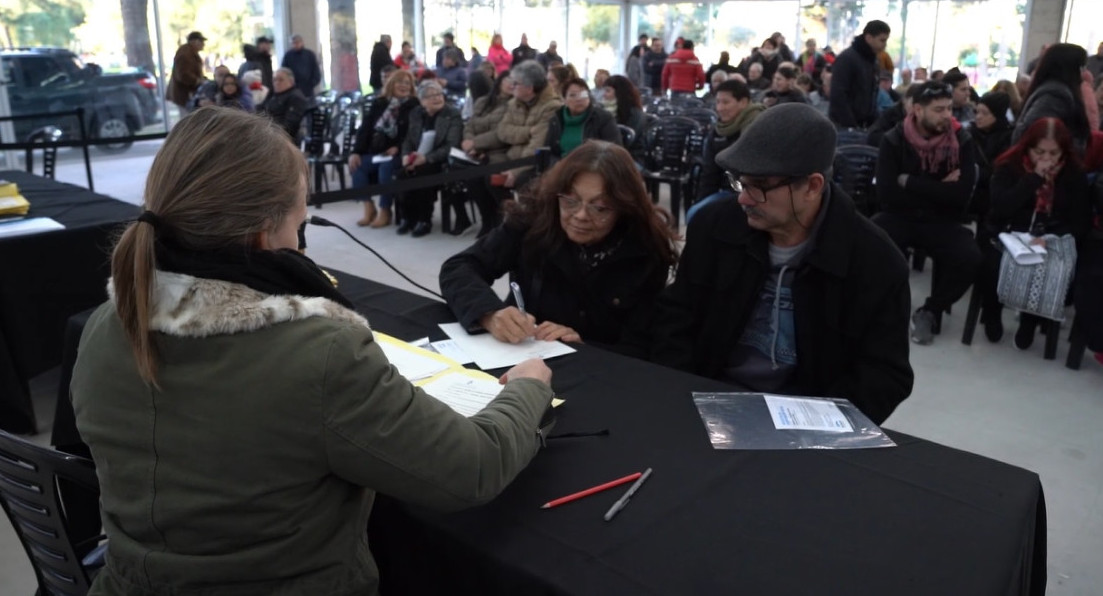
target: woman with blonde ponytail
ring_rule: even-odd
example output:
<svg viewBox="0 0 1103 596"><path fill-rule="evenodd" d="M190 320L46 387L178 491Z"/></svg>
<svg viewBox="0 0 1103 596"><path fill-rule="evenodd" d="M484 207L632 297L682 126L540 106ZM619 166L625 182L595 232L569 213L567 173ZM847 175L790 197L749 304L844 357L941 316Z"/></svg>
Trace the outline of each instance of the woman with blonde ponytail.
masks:
<svg viewBox="0 0 1103 596"><path fill-rule="evenodd" d="M467 419L410 384L387 361L365 321L311 260L297 251L299 229L307 220L306 161L278 126L263 118L228 108L205 107L180 120L168 136L148 173L143 214L122 232L112 256L107 302L91 316L83 335L70 389L79 431L92 452L100 482L104 528L109 539L107 565L96 577L90 594L148 595L172 593L299 594L377 594L378 573L367 546L366 523L376 490L430 509L457 509L489 501L509 483L538 451L537 425L551 398L550 371L538 360L525 361L504 375L502 393L481 412Z"/></svg>

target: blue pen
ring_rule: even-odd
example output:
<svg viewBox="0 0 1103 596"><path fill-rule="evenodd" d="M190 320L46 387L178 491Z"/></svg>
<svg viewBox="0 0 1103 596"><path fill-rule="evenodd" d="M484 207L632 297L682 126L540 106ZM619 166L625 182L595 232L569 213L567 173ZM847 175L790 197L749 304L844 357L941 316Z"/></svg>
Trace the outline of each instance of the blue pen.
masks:
<svg viewBox="0 0 1103 596"><path fill-rule="evenodd" d="M516 282L510 282L510 287L512 291L514 298L518 308L522 314L526 314L526 311L520 287Z"/></svg>

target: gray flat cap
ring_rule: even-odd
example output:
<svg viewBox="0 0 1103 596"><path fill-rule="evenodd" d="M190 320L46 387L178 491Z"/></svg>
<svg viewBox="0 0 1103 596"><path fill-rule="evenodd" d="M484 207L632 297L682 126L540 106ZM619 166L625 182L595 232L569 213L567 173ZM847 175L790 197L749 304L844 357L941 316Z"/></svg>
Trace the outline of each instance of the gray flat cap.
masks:
<svg viewBox="0 0 1103 596"><path fill-rule="evenodd" d="M735 143L718 154L715 161L721 168L741 175L798 177L827 172L832 166L835 153L837 135L834 125L817 110L809 105L800 103L786 103L768 109L756 117Z"/></svg>

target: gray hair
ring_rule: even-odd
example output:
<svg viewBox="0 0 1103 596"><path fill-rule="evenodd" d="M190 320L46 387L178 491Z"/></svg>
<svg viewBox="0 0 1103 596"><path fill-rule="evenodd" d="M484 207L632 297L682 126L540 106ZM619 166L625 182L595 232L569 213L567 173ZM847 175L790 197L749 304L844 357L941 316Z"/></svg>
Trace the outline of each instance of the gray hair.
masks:
<svg viewBox="0 0 1103 596"><path fill-rule="evenodd" d="M526 60L517 65L513 66L510 73L511 78L518 84L532 87L538 93L542 91L547 85L547 74L545 70L539 63L534 60Z"/></svg>
<svg viewBox="0 0 1103 596"><path fill-rule="evenodd" d="M274 72L281 73L288 77L292 83L295 83L295 77L294 73L290 68L284 67L280 67Z"/></svg>
<svg viewBox="0 0 1103 596"><path fill-rule="evenodd" d="M418 100L426 98L425 96L433 92L444 93L443 89L439 82L432 80L426 80L419 84L417 91Z"/></svg>

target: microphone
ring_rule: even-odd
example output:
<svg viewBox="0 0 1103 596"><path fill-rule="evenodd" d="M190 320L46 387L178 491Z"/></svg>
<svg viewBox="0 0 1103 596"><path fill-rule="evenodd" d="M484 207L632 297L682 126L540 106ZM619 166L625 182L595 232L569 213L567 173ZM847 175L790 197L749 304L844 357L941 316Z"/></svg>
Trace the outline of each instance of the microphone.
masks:
<svg viewBox="0 0 1103 596"><path fill-rule="evenodd" d="M319 216L312 216L306 221L310 224L325 227L333 227L338 229L358 244L373 254L389 268L405 280L414 286L431 295L444 300L442 295L416 282L409 277L393 265L375 250L363 242L341 226L329 220Z"/></svg>

